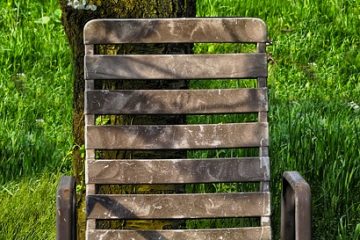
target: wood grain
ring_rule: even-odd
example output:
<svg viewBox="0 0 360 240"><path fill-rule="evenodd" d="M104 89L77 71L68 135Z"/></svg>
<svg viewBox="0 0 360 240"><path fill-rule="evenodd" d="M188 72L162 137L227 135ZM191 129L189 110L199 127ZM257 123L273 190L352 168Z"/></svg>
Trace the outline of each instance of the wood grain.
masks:
<svg viewBox="0 0 360 240"><path fill-rule="evenodd" d="M85 95L85 113L88 114L204 114L237 113L252 112L267 111L267 89L228 89L206 90L129 90L115 91L103 90L87 91Z"/></svg>
<svg viewBox="0 0 360 240"><path fill-rule="evenodd" d="M164 18L162 19L101 19L89 21L84 28L84 44L104 44L137 43L177 43L200 42L246 42L250 43L263 42L267 42L267 29L265 24L261 19L253 18L190 18L168 19Z"/></svg>
<svg viewBox="0 0 360 240"><path fill-rule="evenodd" d="M256 181L269 180L266 167L260 165L260 158L234 158L212 159L150 159L142 160L138 159L132 160L89 160L87 164L88 171L87 183L106 184L155 184L194 183L227 182L251 182Z"/></svg>
<svg viewBox="0 0 360 240"><path fill-rule="evenodd" d="M155 149L206 149L223 148L254 147L268 145L268 123L234 123L232 124L210 124L188 125L137 125L115 126L86 126L86 132L87 136L86 149Z"/></svg>
<svg viewBox="0 0 360 240"><path fill-rule="evenodd" d="M252 53L244 54L219 54L173 55L101 55L85 56L85 79L210 79L233 78L246 78L267 77L267 65L266 54L260 53Z"/></svg>
<svg viewBox="0 0 360 240"><path fill-rule="evenodd" d="M229 217L245 217L270 216L270 193L258 193L252 192L250 193L225 193L203 194L142 194L108 195L100 194L87 196L87 215L88 219L167 219L174 218L179 219Z"/></svg>
<svg viewBox="0 0 360 240"><path fill-rule="evenodd" d="M147 240L151 239L164 240L217 240L235 240L239 239L256 240L271 240L271 227L249 227L247 228L234 228L212 229L181 230L112 230L89 230L87 234L87 239L90 240L111 240L115 239L120 240Z"/></svg>

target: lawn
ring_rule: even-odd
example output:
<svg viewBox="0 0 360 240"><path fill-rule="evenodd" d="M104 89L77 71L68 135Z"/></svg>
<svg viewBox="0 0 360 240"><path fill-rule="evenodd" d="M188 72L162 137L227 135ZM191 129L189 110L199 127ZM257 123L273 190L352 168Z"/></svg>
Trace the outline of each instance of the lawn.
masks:
<svg viewBox="0 0 360 240"><path fill-rule="evenodd" d="M270 110L269 114L271 141L270 153L271 159L274 239L278 239L280 208L279 200L281 173L286 170L297 170L311 183L313 198L313 225L314 239L360 239L360 127L360 4L359 0L299 1L282 0L264 1L242 0L197 0L197 16L242 16L261 17L267 24L272 45L268 47L269 65ZM61 13L56 0L42 1L19 0L15 1L0 1L0 95L2 99L0 108L0 239L55 239L55 191L60 176L71 172L72 126L72 68L70 52L60 20ZM232 51L237 46L202 44L195 46L195 52L217 52ZM228 152L219 152L215 154L232 154Z"/></svg>

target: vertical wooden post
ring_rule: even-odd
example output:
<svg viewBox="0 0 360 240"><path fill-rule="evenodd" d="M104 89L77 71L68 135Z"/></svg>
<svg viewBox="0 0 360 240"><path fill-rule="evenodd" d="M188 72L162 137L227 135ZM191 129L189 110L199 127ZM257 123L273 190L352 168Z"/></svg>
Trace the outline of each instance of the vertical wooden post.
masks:
<svg viewBox="0 0 360 240"><path fill-rule="evenodd" d="M86 114L85 117L85 139L86 155L85 164L87 164L89 160L91 160L95 159L95 150L93 149L88 149L86 146L87 138L87 134L86 127L95 125L95 117L94 115ZM96 194L96 188L95 184L90 184L86 184L86 195L92 194ZM85 83L85 91L92 90L94 90L94 80L87 80ZM86 228L89 229L95 229L96 227L96 220L88 219L90 220L86 220ZM94 45L85 45L85 55L93 55L94 53ZM87 172L85 172L85 182L87 183ZM86 166L85 169L87 169Z"/></svg>
<svg viewBox="0 0 360 240"><path fill-rule="evenodd" d="M259 154L261 161L262 166L266 167L268 176L270 176L270 162L268 156L269 158L269 150L267 146L261 146L259 149ZM267 122L268 120L268 115L267 111L262 111L258 113L258 122ZM261 77L257 79L257 84L258 88L267 88L267 78ZM261 182L260 185L260 191L265 192L269 192L270 190L270 186L269 182ZM258 43L257 46L257 52L260 53L266 53L266 43ZM264 226L269 226L271 225L271 221L270 217L262 217L261 220L261 225Z"/></svg>

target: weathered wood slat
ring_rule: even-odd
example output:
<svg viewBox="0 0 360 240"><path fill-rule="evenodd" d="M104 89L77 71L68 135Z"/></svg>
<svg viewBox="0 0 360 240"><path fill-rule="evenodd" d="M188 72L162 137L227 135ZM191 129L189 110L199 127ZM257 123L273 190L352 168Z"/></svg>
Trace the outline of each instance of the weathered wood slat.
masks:
<svg viewBox="0 0 360 240"><path fill-rule="evenodd" d="M135 240L149 240L149 239L166 240L236 240L244 239L251 240L271 240L271 227L249 227L247 228L234 228L212 229L181 230L89 230L87 234L89 240L99 240L97 239L106 240L128 240L130 239Z"/></svg>
<svg viewBox="0 0 360 240"><path fill-rule="evenodd" d="M87 215L88 219L167 219L174 218L178 219L197 218L232 217L245 217L270 216L270 197L269 193L260 193L252 192L250 193L225 193L203 194L138 194L116 195L106 195L100 194L87 196Z"/></svg>
<svg viewBox="0 0 360 240"><path fill-rule="evenodd" d="M199 42L247 42L251 43L267 41L267 29L265 24L262 20L254 18L188 18L184 19L109 19L93 20L87 23L84 28L84 44L91 44L141 43L176 43Z"/></svg>
<svg viewBox="0 0 360 240"><path fill-rule="evenodd" d="M259 158L234 158L212 159L163 159L159 160L155 159L138 160L88 160L87 165L88 172L87 179L87 183L106 184L162 184L185 183L198 183L221 182L248 182L269 180L267 173L267 169L263 166L261 166Z"/></svg>
<svg viewBox="0 0 360 240"><path fill-rule="evenodd" d="M203 149L224 148L251 147L264 146L268 145L268 123L235 123L231 124L215 124L193 125L138 125L116 126L86 126L86 142L85 144L87 149L179 149Z"/></svg>
<svg viewBox="0 0 360 240"><path fill-rule="evenodd" d="M85 78L88 79L209 79L232 78L246 78L267 77L267 65L266 54L262 53L255 53L247 54L243 54L220 54L176 55L101 55L85 56Z"/></svg>
<svg viewBox="0 0 360 240"><path fill-rule="evenodd" d="M220 113L230 113L252 112L267 111L267 94L266 87L262 89L236 89L202 90L127 90L117 91L99 90L86 92L85 109L85 114L191 114Z"/></svg>

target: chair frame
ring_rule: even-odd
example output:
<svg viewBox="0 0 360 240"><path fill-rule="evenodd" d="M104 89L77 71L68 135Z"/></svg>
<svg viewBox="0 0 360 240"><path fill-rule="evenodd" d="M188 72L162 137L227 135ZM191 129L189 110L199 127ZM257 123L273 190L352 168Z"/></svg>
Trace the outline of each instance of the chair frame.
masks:
<svg viewBox="0 0 360 240"><path fill-rule="evenodd" d="M281 206L281 240L307 240L311 239L311 194L309 185L301 176L298 172L285 172L283 175ZM76 186L74 177L63 176L60 181L57 193L57 240L74 240L77 238L76 227ZM266 43L261 41L257 46L257 53L265 53ZM268 157L268 147L260 147L260 153L261 157ZM259 111L259 116L260 122L267 122L267 113ZM266 87L266 78L258 77L258 87ZM93 45L85 45L85 52L91 56L93 53ZM269 188L268 182L262 182L261 187L262 191L267 192ZM93 122L94 115L88 115L85 120L87 124ZM87 81L86 86L89 90L93 89L93 81ZM262 225L267 226L266 221L271 220L267 217L261 217ZM90 188L87 189L87 193L96 193L90 189L93 185L90 184ZM87 151L87 154L94 156L94 150ZM192 22L202 18L193 18ZM218 42L223 42L220 35ZM99 37L95 36L93 42Z"/></svg>

